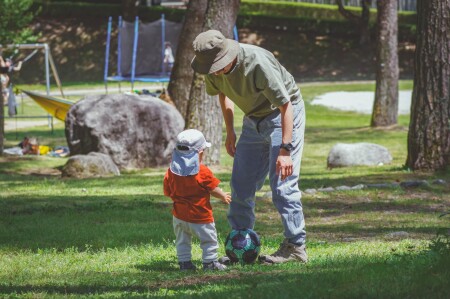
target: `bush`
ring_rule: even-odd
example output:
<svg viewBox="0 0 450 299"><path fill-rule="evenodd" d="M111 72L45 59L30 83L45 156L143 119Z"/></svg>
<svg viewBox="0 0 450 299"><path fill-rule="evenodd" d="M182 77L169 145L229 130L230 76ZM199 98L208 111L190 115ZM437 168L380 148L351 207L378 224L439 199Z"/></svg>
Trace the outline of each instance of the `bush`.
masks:
<svg viewBox="0 0 450 299"><path fill-rule="evenodd" d="M47 2L54 2L52 3L61 2L66 2L79 3L83 3L100 4L121 4L122 2L122 0L86 0L78 1L60 0L47 0Z"/></svg>
<svg viewBox="0 0 450 299"><path fill-rule="evenodd" d="M357 26L345 19L339 12L336 5L324 5L294 2L245 0L241 2L237 23L237 27L245 27L265 29L276 29L324 34L348 35L355 36L359 34ZM65 2L61 0L52 0L48 2L43 0L34 2L43 6L43 15L53 17L77 17L81 16L103 18L110 16L116 17L122 14L121 4L113 4L118 0L85 0L85 2ZM180 23L184 17L185 10L156 6L139 6L139 18L147 22L159 19L161 14L165 14L166 19ZM414 38L415 33L416 13L412 12L399 12L399 35L404 39L410 40ZM372 10L371 19L371 24L374 25L376 21L376 10ZM351 11L359 15L361 8L347 7Z"/></svg>
<svg viewBox="0 0 450 299"><path fill-rule="evenodd" d="M67 2L56 0L56 2L50 3L39 1L35 1L34 8L41 6L42 8L42 15L53 18L66 17L77 17L81 16L86 17L92 17L104 19L110 16L116 17L122 14L122 8L120 4L102 3L68 2ZM155 6L149 7L141 6L139 9L139 16L141 20L147 22L156 20L160 18L161 14L165 14L166 19L177 22L181 22L184 16L184 10L163 7L161 6ZM102 0L94 2L106 2L106 0Z"/></svg>
<svg viewBox="0 0 450 299"><path fill-rule="evenodd" d="M244 0L241 4L237 22L238 27L246 27L264 29L274 29L305 32L319 34L329 34L345 36L356 36L359 34L358 27L343 17L339 12L336 5L323 5L297 2L269 1L264 1ZM415 36L416 12L399 12L399 36L404 40L413 40ZM375 28L377 11L372 8L370 21L373 29ZM347 9L358 15L360 14L361 8L349 7Z"/></svg>
<svg viewBox="0 0 450 299"><path fill-rule="evenodd" d="M288 18L303 19L318 20L319 22L330 21L347 21L339 12L336 5L327 5L296 2L270 1L264 1L246 0L241 2L240 11L240 15L265 16ZM399 12L398 16L399 20L399 24L407 24L411 25L416 23L416 12ZM376 20L377 9L371 9L371 14L370 21L374 24ZM360 15L361 8L355 7L347 7L347 9L355 14Z"/></svg>

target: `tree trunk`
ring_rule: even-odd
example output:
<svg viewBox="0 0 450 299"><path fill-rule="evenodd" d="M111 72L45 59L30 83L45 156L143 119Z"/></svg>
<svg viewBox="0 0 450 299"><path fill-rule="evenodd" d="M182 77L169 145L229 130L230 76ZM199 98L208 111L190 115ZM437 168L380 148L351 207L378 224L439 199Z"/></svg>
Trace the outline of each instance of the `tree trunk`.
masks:
<svg viewBox="0 0 450 299"><path fill-rule="evenodd" d="M450 164L450 132L449 128L450 100L450 0L428 0L426 1L418 1L417 6L418 21L415 60L415 70L410 123L408 135L408 156L405 164L412 170L443 170Z"/></svg>
<svg viewBox="0 0 450 299"><path fill-rule="evenodd" d="M377 0L378 13L377 18L377 48L376 59L377 63L376 80L376 90L371 122L371 127L387 126L397 124L398 108L398 78L399 74L398 59L398 42L397 0Z"/></svg>
<svg viewBox="0 0 450 299"><path fill-rule="evenodd" d="M361 16L358 16L347 10L346 10L342 0L335 0L338 7L338 11L339 11L341 15L351 22L360 29L360 33L359 42L360 45L366 45L370 43L370 26L369 22L370 18L370 7L372 3L372 0L362 0L361 5L362 9Z"/></svg>
<svg viewBox="0 0 450 299"><path fill-rule="evenodd" d="M206 139L212 143L212 147L206 152L205 163L210 164L219 164L220 158L220 151L222 139L222 130L223 118L219 102L217 96L212 97L206 94L204 76L194 72L190 93L186 123L186 128L196 128L202 130L205 135ZM239 9L239 0L209 0L207 5L204 24L203 25L203 31L214 29L221 31L227 38L233 38L233 30Z"/></svg>
<svg viewBox="0 0 450 299"><path fill-rule="evenodd" d="M128 22L134 22L138 12L138 8L139 0L122 0L122 7L123 15L123 19Z"/></svg>
<svg viewBox="0 0 450 299"><path fill-rule="evenodd" d="M4 146L4 127L5 123L4 112L4 101L2 93L2 84L0 84L1 105L0 106L0 156L4 155L3 154Z"/></svg>
<svg viewBox="0 0 450 299"><path fill-rule="evenodd" d="M206 1L190 1L188 5L183 26L178 44L177 51L175 55L175 60L171 75L170 81L168 85L168 94L184 118L186 119L190 91L194 74L194 72L190 66L191 61L195 54L192 45L195 38L198 34L202 32L206 9L208 2Z"/></svg>
<svg viewBox="0 0 450 299"><path fill-rule="evenodd" d="M362 45L366 45L370 44L371 40L370 25L369 20L370 22L370 9L372 2L372 0L364 0L361 2L362 10L360 24L360 35L359 44ZM388 1L390 0L385 0Z"/></svg>

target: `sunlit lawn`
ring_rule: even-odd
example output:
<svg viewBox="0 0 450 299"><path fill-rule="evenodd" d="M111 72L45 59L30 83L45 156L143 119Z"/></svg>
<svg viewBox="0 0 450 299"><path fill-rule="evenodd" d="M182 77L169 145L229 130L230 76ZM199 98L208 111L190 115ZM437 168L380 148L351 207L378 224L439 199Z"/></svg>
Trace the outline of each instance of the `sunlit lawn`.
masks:
<svg viewBox="0 0 450 299"><path fill-rule="evenodd" d="M303 195L302 199L306 218L310 261L307 265L292 263L272 267L260 265L234 266L225 272L207 272L181 273L178 269L171 220L171 200L163 196L161 182L166 168L123 172L120 177L77 180L60 178L58 168L65 164L65 158L37 157L0 158L0 297L46 298L51 297L139 298L146 297L261 298L450 298L450 246L448 237L450 226L450 197L449 192L450 172L434 173L414 173L402 168L407 154L406 139L409 117L401 116L397 127L386 130L369 128L370 116L308 105L314 96L331 91L373 91L374 84L300 85L307 104L306 144L303 158L300 185L301 189L398 182L423 179L431 184L426 188L369 188L351 191L319 192ZM326 156L336 142L373 142L387 147L394 158L392 165L382 166L326 169ZM280 217L265 194L270 190L267 183L258 194L256 230L262 238L264 253L275 251L282 239ZM45 126L6 132L6 147L15 145L22 135L38 136L42 144L65 145L63 123L57 123L53 133ZM226 207L214 199L213 204L219 239L223 242L229 230L226 218ZM223 150L221 165L212 167L228 191L232 161ZM201 266L201 251L196 241L193 252L195 264ZM402 89L411 89L411 82L401 82ZM435 179L445 179L446 185L432 184ZM39 109L31 101L28 109ZM220 254L225 254L221 245Z"/></svg>

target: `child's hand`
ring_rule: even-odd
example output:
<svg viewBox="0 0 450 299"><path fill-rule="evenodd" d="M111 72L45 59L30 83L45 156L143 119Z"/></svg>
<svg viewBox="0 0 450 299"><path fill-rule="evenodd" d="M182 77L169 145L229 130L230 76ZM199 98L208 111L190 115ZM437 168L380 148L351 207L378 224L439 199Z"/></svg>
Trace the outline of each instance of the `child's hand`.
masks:
<svg viewBox="0 0 450 299"><path fill-rule="evenodd" d="M212 196L221 200L224 204L228 204L232 201L230 193L226 192L224 192L221 188L217 187L210 191Z"/></svg>
<svg viewBox="0 0 450 299"><path fill-rule="evenodd" d="M232 202L230 193L226 192L228 193L226 193L220 198L223 203L226 204L230 204L231 200Z"/></svg>

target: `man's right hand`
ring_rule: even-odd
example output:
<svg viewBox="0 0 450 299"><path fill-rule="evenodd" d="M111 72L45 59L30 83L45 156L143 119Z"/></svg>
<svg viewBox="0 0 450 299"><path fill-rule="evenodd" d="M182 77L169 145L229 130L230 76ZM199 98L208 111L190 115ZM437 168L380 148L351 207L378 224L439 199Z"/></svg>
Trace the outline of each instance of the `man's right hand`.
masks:
<svg viewBox="0 0 450 299"><path fill-rule="evenodd" d="M227 133L225 144L227 152L231 157L234 157L236 150L236 135L234 131L233 132Z"/></svg>

